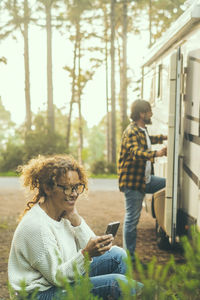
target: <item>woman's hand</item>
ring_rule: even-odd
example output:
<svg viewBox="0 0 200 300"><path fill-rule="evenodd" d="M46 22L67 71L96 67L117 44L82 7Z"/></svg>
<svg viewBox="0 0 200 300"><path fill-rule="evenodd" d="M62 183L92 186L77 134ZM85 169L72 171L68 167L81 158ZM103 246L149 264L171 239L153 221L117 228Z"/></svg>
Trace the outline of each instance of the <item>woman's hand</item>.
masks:
<svg viewBox="0 0 200 300"><path fill-rule="evenodd" d="M108 234L110 235L106 235L94 237L90 238L90 239L88 243L84 249L82 250L83 256L86 251L88 254L90 259L93 257L102 255L103 254L107 251L112 247L112 242L114 239L112 235L113 234Z"/></svg>
<svg viewBox="0 0 200 300"><path fill-rule="evenodd" d="M65 213L64 218L68 219L71 223L71 225L75 227L80 225L81 223L81 219L75 206L74 205L74 209L73 210L68 212L66 210Z"/></svg>

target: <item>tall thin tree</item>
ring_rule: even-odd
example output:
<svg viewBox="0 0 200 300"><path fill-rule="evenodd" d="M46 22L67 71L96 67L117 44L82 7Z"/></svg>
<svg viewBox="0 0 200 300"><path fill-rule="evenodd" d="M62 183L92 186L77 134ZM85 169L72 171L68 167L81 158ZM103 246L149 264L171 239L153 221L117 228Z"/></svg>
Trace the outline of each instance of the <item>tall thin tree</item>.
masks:
<svg viewBox="0 0 200 300"><path fill-rule="evenodd" d="M76 29L76 35L74 43L73 60L73 65L72 69L65 67L63 68L69 71L71 73L72 81L71 95L70 106L67 123L66 144L68 150L69 148L70 142L71 124L72 112L73 108L73 104L75 101L75 95L76 77L76 65L77 57L78 39L78 32Z"/></svg>
<svg viewBox="0 0 200 300"><path fill-rule="evenodd" d="M111 134L112 147L111 145L112 153L112 163L115 164L116 162L116 106L115 87L115 0L111 0L111 11L110 15L111 31L111 47L110 51L111 57L111 110L111 130L112 136Z"/></svg>
<svg viewBox="0 0 200 300"><path fill-rule="evenodd" d="M111 128L110 107L109 88L109 84L108 79L109 81L108 66L109 53L108 44L109 39L108 35L109 23L108 18L108 14L107 3L103 3L103 7L102 7L104 15L104 36L103 40L105 45L104 48L104 59L105 67L106 95L106 135L107 155L107 161L109 164L112 160L111 149Z"/></svg>
<svg viewBox="0 0 200 300"><path fill-rule="evenodd" d="M152 0L149 0L149 47L153 46L152 45Z"/></svg>
<svg viewBox="0 0 200 300"><path fill-rule="evenodd" d="M121 126L122 132L123 132L127 124L127 0L123 0L123 33L122 37L123 41L123 57L122 62L123 60L122 71L122 90L121 109Z"/></svg>
<svg viewBox="0 0 200 300"><path fill-rule="evenodd" d="M80 163L82 163L82 159L83 141L83 133L82 126L83 126L82 122L81 105L81 93L82 95L81 86L81 38L79 38L78 41L78 80L77 84L78 90L78 95L77 99L78 103L78 107L79 123L78 131L79 133L79 143L78 152L78 156ZM80 28L78 31L80 35Z"/></svg>
<svg viewBox="0 0 200 300"><path fill-rule="evenodd" d="M25 91L26 111L26 127L28 131L31 130L32 117L31 106L30 87L30 71L29 60L29 42L28 33L30 18L30 12L27 0L24 0L24 29L22 33L24 37L24 56L25 76Z"/></svg>
<svg viewBox="0 0 200 300"><path fill-rule="evenodd" d="M24 2L19 1L15 0L6 0L2 3L4 4L4 9L9 13L9 19L7 23L3 25L0 29L0 38L2 39L13 34L14 31L20 30L23 37L24 47L24 58L25 80L25 96L26 116L26 129L28 132L31 128L32 118L31 106L30 87L30 77L29 54L29 24L31 20L32 22L31 15L31 11L29 5L28 0L24 0Z"/></svg>
<svg viewBox="0 0 200 300"><path fill-rule="evenodd" d="M39 2L43 5L45 13L46 20L46 24L47 46L47 102L48 106L47 111L48 126L50 131L54 133L55 125L54 109L53 96L53 81L52 76L53 78L52 69L52 10L53 6L60 0L39 0Z"/></svg>
<svg viewBox="0 0 200 300"><path fill-rule="evenodd" d="M91 70L83 72L81 68L82 46L82 41L91 38L85 30L81 30L81 23L83 16L84 12L91 9L91 0L84 0L80 1L74 0L66 0L67 8L67 13L68 19L71 23L70 25L70 29L73 28L73 33L70 38L74 43L74 51L73 68L66 66L63 68L68 71L72 80L72 91L70 105L70 109L68 117L67 132L67 136L66 140L68 149L70 144L70 134L72 113L72 109L73 103L78 103L78 114L79 118L78 135L79 139L78 156L80 162L82 162L83 138L83 129L81 107L81 98L83 91L83 89L88 81L90 81L94 73L91 66Z"/></svg>
<svg viewBox="0 0 200 300"><path fill-rule="evenodd" d="M51 1L47 2L47 3L45 7L46 13L46 20L47 40L47 89L48 109L48 122L52 131L54 131L54 125L55 127L54 121L54 117L53 98L53 89L52 70L52 36L51 17Z"/></svg>

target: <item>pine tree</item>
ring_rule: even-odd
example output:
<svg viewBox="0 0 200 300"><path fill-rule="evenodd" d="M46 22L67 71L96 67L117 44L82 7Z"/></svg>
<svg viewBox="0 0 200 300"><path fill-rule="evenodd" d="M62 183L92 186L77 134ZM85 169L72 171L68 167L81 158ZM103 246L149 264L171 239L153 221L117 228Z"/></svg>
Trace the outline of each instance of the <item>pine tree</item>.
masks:
<svg viewBox="0 0 200 300"><path fill-rule="evenodd" d="M20 31L23 37L24 45L24 57L25 79L25 94L26 114L26 129L27 131L31 130L32 116L31 108L30 85L30 78L29 55L29 23L34 20L31 17L31 10L29 6L28 0L25 0L22 2L18 0L5 0L2 5L5 11L8 12L8 21L0 29L1 34L0 35L0 39L3 39L11 35L16 31Z"/></svg>
<svg viewBox="0 0 200 300"><path fill-rule="evenodd" d="M58 8L57 4L61 1L59 0L38 0L38 2L43 6L38 6L38 10L42 10L45 14L45 18L46 22L45 24L47 39L47 105L47 115L49 131L54 133L55 127L54 112L53 93L53 89L52 68L52 26L53 28L52 21L52 9L54 8Z"/></svg>

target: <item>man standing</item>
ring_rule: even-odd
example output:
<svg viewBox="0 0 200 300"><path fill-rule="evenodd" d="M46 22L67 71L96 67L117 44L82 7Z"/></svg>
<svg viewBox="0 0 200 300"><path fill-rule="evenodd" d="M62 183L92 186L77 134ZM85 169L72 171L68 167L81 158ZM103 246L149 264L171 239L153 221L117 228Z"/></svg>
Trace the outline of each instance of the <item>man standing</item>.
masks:
<svg viewBox="0 0 200 300"><path fill-rule="evenodd" d="M137 228L142 208L142 203L146 192L147 193L154 193L163 188L164 188L166 183L165 178L157 177L152 175L153 169L152 163L154 163L155 157L160 157L165 156L168 148L165 147L158 151L151 151L151 144L159 144L163 143L163 140L167 140L167 136L161 135L153 136L149 136L147 129L145 125L151 124L152 111L151 108L150 103L144 100L137 100L132 103L131 110L131 115L130 117L132 121L125 130L122 136L120 155L118 163L119 185L119 189L124 193L126 202L126 209L124 227L124 246L129 252L133 262L136 245Z"/></svg>

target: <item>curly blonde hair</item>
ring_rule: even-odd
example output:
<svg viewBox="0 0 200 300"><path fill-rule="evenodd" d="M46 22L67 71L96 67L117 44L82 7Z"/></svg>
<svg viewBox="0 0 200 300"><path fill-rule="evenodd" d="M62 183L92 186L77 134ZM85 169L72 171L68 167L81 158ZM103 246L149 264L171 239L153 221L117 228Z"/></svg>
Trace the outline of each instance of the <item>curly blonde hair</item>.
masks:
<svg viewBox="0 0 200 300"><path fill-rule="evenodd" d="M20 218L21 219L25 214L29 210L42 198L45 198L46 195L44 189L44 185L48 185L51 189L57 182L58 178L65 174L69 171L76 171L79 176L80 182L85 185L86 190L88 186L88 180L84 169L72 156L68 155L64 155L42 156L40 155L36 158L32 159L25 165L17 167L21 174L21 178L23 181L23 185L30 188L30 190L36 190L36 194L34 196L32 200L27 202L27 206L24 211Z"/></svg>

